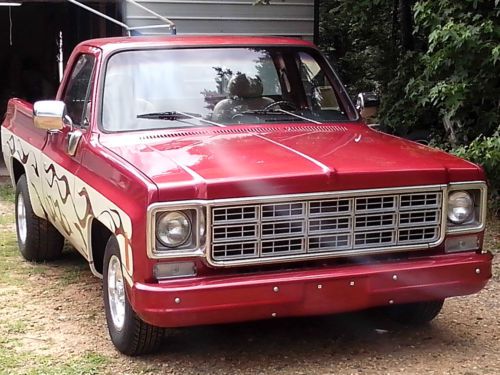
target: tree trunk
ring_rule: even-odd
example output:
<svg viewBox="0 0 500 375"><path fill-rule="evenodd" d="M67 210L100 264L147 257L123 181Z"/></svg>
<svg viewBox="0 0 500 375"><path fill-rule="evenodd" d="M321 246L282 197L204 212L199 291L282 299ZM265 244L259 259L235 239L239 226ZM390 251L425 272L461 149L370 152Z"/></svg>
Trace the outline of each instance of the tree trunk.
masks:
<svg viewBox="0 0 500 375"><path fill-rule="evenodd" d="M459 143L457 132L456 132L454 124L447 116L443 116L443 124L449 136L449 139L452 147L456 147Z"/></svg>
<svg viewBox="0 0 500 375"><path fill-rule="evenodd" d="M414 0L399 0L400 32L401 30L401 42L402 46L405 51L410 51L414 50L414 41L413 32L414 28L413 21L413 10Z"/></svg>

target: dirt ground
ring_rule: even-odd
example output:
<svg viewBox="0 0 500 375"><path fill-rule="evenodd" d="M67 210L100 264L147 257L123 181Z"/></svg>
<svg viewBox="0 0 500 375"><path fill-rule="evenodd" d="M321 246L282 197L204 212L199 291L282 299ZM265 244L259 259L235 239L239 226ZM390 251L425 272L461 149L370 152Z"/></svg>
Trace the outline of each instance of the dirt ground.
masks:
<svg viewBox="0 0 500 375"><path fill-rule="evenodd" d="M494 276L485 289L478 295L449 299L442 312L430 325L418 328L404 327L366 313L361 313L302 319L288 319L172 330L167 333L160 354L136 358L128 358L116 352L108 338L102 302L101 281L92 276L84 260L74 250L68 249L61 260L50 264L34 265L23 261L18 254L13 227L13 207L11 202L3 201L0 205L0 374L289 374L496 374L500 373L500 264L497 256L495 260ZM496 253L500 245L500 221L490 222L487 239L487 247Z"/></svg>

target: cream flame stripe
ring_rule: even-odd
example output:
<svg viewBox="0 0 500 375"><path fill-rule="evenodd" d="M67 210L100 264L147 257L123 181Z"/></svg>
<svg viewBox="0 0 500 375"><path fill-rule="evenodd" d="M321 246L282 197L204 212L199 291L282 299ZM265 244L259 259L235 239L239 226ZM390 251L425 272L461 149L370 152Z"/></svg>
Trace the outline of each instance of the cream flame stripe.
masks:
<svg viewBox="0 0 500 375"><path fill-rule="evenodd" d="M131 245L132 225L130 217L122 210L98 191L56 163L46 155L6 128L2 127L2 149L7 168L13 182L13 168L12 158L16 159L23 164L27 177L30 197L35 214L41 217L46 217L85 258L89 263L93 273L100 277L93 263L91 248L91 221L95 218L107 227L117 238L124 267L124 276L132 286L133 264L133 254Z"/></svg>

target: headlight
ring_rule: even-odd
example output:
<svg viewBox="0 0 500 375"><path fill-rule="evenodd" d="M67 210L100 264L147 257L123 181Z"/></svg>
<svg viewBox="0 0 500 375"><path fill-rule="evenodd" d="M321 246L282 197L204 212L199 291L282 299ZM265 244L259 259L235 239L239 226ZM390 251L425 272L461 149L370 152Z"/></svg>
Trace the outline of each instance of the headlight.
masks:
<svg viewBox="0 0 500 375"><path fill-rule="evenodd" d="M164 245L171 248L181 246L190 238L191 232L191 224L190 220L186 214L180 211L173 211L162 214L157 220L156 231L157 239Z"/></svg>
<svg viewBox="0 0 500 375"><path fill-rule="evenodd" d="M450 221L455 224L461 224L465 222L470 218L473 213L474 209L474 203L469 193L462 191L450 193L448 200L448 212L447 216Z"/></svg>

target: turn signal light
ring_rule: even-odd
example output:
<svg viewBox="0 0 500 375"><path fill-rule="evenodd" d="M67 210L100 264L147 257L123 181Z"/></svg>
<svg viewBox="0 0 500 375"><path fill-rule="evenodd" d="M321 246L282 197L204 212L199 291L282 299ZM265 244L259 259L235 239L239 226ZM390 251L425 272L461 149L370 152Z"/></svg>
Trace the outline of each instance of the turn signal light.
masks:
<svg viewBox="0 0 500 375"><path fill-rule="evenodd" d="M168 279L172 278L196 276L197 272L194 262L175 262L173 263L159 263L155 265L153 270L154 276L157 280Z"/></svg>
<svg viewBox="0 0 500 375"><path fill-rule="evenodd" d="M479 249L479 239L478 235L469 235L463 236L453 237L447 238L445 244L445 252L450 253L455 252L470 251Z"/></svg>

